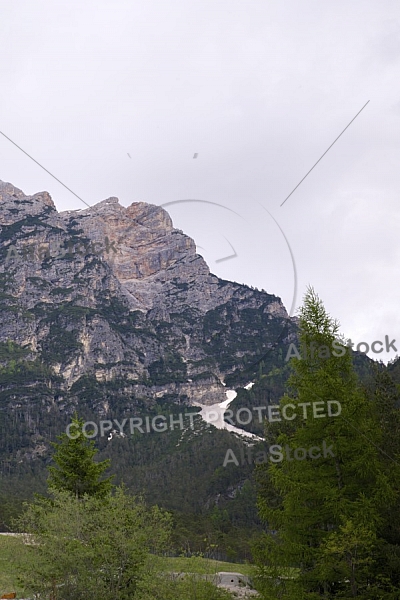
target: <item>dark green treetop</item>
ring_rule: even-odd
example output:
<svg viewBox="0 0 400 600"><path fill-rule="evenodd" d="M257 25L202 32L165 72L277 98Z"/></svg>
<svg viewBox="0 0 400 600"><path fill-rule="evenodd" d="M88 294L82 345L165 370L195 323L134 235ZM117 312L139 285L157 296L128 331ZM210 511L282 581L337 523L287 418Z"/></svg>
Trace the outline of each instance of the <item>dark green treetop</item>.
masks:
<svg viewBox="0 0 400 600"><path fill-rule="evenodd" d="M397 484L392 476L393 462L389 467L384 463L385 455L380 451L385 444L385 436L373 404L367 397L358 380L349 354L338 339L338 323L329 316L314 290L310 288L306 294L300 314L300 334L301 358L291 359L293 373L289 381L289 391L281 398L280 407L291 404L297 415L296 419L266 425L266 435L285 448L295 449L332 448L332 453L320 452L320 458L285 459L277 464L263 464L257 469L260 488L258 505L261 518L268 524L268 531L255 553L259 571L260 588L263 598L270 600L280 597L296 600L326 598L398 598L399 589L392 573L386 572L384 582L378 575L385 535L383 507L391 515L397 499ZM312 414L305 418L300 408L315 402L327 406L331 400L341 407L340 414L330 418ZM388 594L383 596L383 586Z"/></svg>
<svg viewBox="0 0 400 600"><path fill-rule="evenodd" d="M99 498L104 498L109 495L113 487L111 483L112 476L105 479L100 478L110 465L110 460L95 462L94 458L97 453L94 441L86 438L82 432L84 421L75 414L72 423L70 436L66 432L58 436L59 443L51 443L56 450L53 459L57 466L48 467L49 473L48 484L49 490L66 491L81 499L85 494Z"/></svg>

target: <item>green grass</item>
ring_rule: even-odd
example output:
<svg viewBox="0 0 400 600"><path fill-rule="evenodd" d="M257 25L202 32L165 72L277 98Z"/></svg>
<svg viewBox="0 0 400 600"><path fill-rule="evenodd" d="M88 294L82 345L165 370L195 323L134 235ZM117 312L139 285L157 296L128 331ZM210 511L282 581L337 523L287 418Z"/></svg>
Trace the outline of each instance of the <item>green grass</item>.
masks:
<svg viewBox="0 0 400 600"><path fill-rule="evenodd" d="M240 564L220 561L198 557L193 557L189 558L183 557L172 558L158 557L160 571L167 572L178 572L204 574L214 574L221 571L230 572L237 572L251 577L253 574L254 565L248 564Z"/></svg>
<svg viewBox="0 0 400 600"><path fill-rule="evenodd" d="M197 557L186 558L184 557L173 558L157 557L158 565L157 565L161 572L176 572L202 574L214 574L218 572L234 572L243 574L251 578L255 578L257 569L256 566L249 563L242 564L236 563L225 562ZM283 567L278 569L281 577L296 577L299 573L299 569L287 567ZM268 567L264 567L264 572L268 573ZM271 574L276 573L271 566Z"/></svg>
<svg viewBox="0 0 400 600"><path fill-rule="evenodd" d="M242 564L225 562L199 557L193 557L189 558L181 557L176 558L164 557L153 557L157 567L160 572L177 572L197 574L214 574L221 571L236 572L252 577L254 567L250 564ZM22 546L22 540L15 537L0 535L0 596L6 593L17 592L17 598L22 598L26 597L24 590L17 583L17 574L14 563L14 559L17 555L19 550Z"/></svg>
<svg viewBox="0 0 400 600"><path fill-rule="evenodd" d="M22 541L20 539L13 537L0 535L0 596L6 593L17 592L17 597L21 598L24 597L24 590L17 583L17 574L14 563L14 559L22 545Z"/></svg>

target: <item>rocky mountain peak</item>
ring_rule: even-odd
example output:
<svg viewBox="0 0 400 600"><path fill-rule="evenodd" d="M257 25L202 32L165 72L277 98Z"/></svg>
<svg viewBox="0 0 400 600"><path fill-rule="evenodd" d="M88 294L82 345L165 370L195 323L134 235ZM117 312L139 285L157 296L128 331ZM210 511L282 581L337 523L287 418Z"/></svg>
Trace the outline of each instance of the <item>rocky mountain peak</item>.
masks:
<svg viewBox="0 0 400 600"><path fill-rule="evenodd" d="M37 193L31 196L25 195L23 191L17 188L10 183L4 182L0 180L0 223L8 224L20 220L27 215L33 216L48 211L49 208L56 211L55 205L49 193L45 191Z"/></svg>
<svg viewBox="0 0 400 600"><path fill-rule="evenodd" d="M9 183L0 183L0 226L0 343L12 340L22 347L30 347L32 358L43 357L69 387L86 373L93 373L98 380L109 381L118 376L135 382L144 394L143 381L151 381L158 394L163 393L157 385L163 381L169 391L183 393L190 398L196 394L211 402L225 398L220 379L240 365L245 354L260 355L270 342L269 328L275 332L286 324L294 328L279 297L232 282L223 281L211 273L204 259L197 254L195 241L173 226L171 218L163 208L143 202L133 202L127 207L120 204L118 198L111 197L83 210L58 212L49 194L45 191L29 197ZM204 382L193 385L191 378L201 381L204 371Z"/></svg>

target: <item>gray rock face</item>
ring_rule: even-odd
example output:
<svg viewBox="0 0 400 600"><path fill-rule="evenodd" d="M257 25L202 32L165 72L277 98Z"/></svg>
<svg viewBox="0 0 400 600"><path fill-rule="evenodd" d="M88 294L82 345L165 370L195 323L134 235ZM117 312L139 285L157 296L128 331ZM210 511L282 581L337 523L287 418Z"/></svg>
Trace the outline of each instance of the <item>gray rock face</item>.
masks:
<svg viewBox="0 0 400 600"><path fill-rule="evenodd" d="M197 254L194 241L173 226L170 216L163 208L136 201L126 208L120 205L117 198L109 198L86 210L58 212L49 194L42 192L29 197L9 183L0 182L0 283L1 287L0 342L11 340L29 351L28 360L41 359L61 378L60 388L67 390L85 374L93 374L100 382L122 377L144 396L172 393L209 404L225 399L222 379L241 366L245 355L256 358L269 347L272 338L268 330L287 325L288 335L292 335L296 325L289 317L279 298L269 294L252 290L246 286L224 281L212 274L202 257Z"/></svg>

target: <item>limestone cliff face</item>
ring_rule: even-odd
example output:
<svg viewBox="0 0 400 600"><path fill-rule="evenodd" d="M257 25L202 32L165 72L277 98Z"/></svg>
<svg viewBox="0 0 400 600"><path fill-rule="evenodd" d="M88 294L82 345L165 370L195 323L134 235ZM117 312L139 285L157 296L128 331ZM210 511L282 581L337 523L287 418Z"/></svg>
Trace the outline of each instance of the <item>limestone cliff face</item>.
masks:
<svg viewBox="0 0 400 600"><path fill-rule="evenodd" d="M111 266L113 274L123 286L129 302L130 307L146 311L150 309L159 309L159 315L164 310L166 315L181 303L185 303L204 312L215 307L230 298L231 291L219 289L219 279L211 274L204 260L197 254L194 241L179 230L174 229L171 219L166 211L159 207L140 202L131 204L127 209L120 205L117 198L110 198L89 209L74 214L61 212L61 217L65 219L73 219L89 238L101 244L107 237L113 245L113 250L103 256ZM179 301L172 296L179 291Z"/></svg>
<svg viewBox="0 0 400 600"><path fill-rule="evenodd" d="M244 357L255 360L265 352L286 324L288 336L296 330L295 322L289 318L279 298L235 283L224 281L212 274L202 257L197 254L194 241L179 230L175 229L167 212L159 207L136 201L126 208L115 198L109 198L86 210L58 212L49 194L45 191L29 197L11 184L0 182L0 343L11 341L23 348L24 360L44 362L57 379L57 394L65 393L84 376L93 376L98 381L108 382L123 378L129 385L130 393L159 397L169 393L210 404L225 399L222 382L227 375L241 369ZM0 363L7 364L6 357Z"/></svg>

